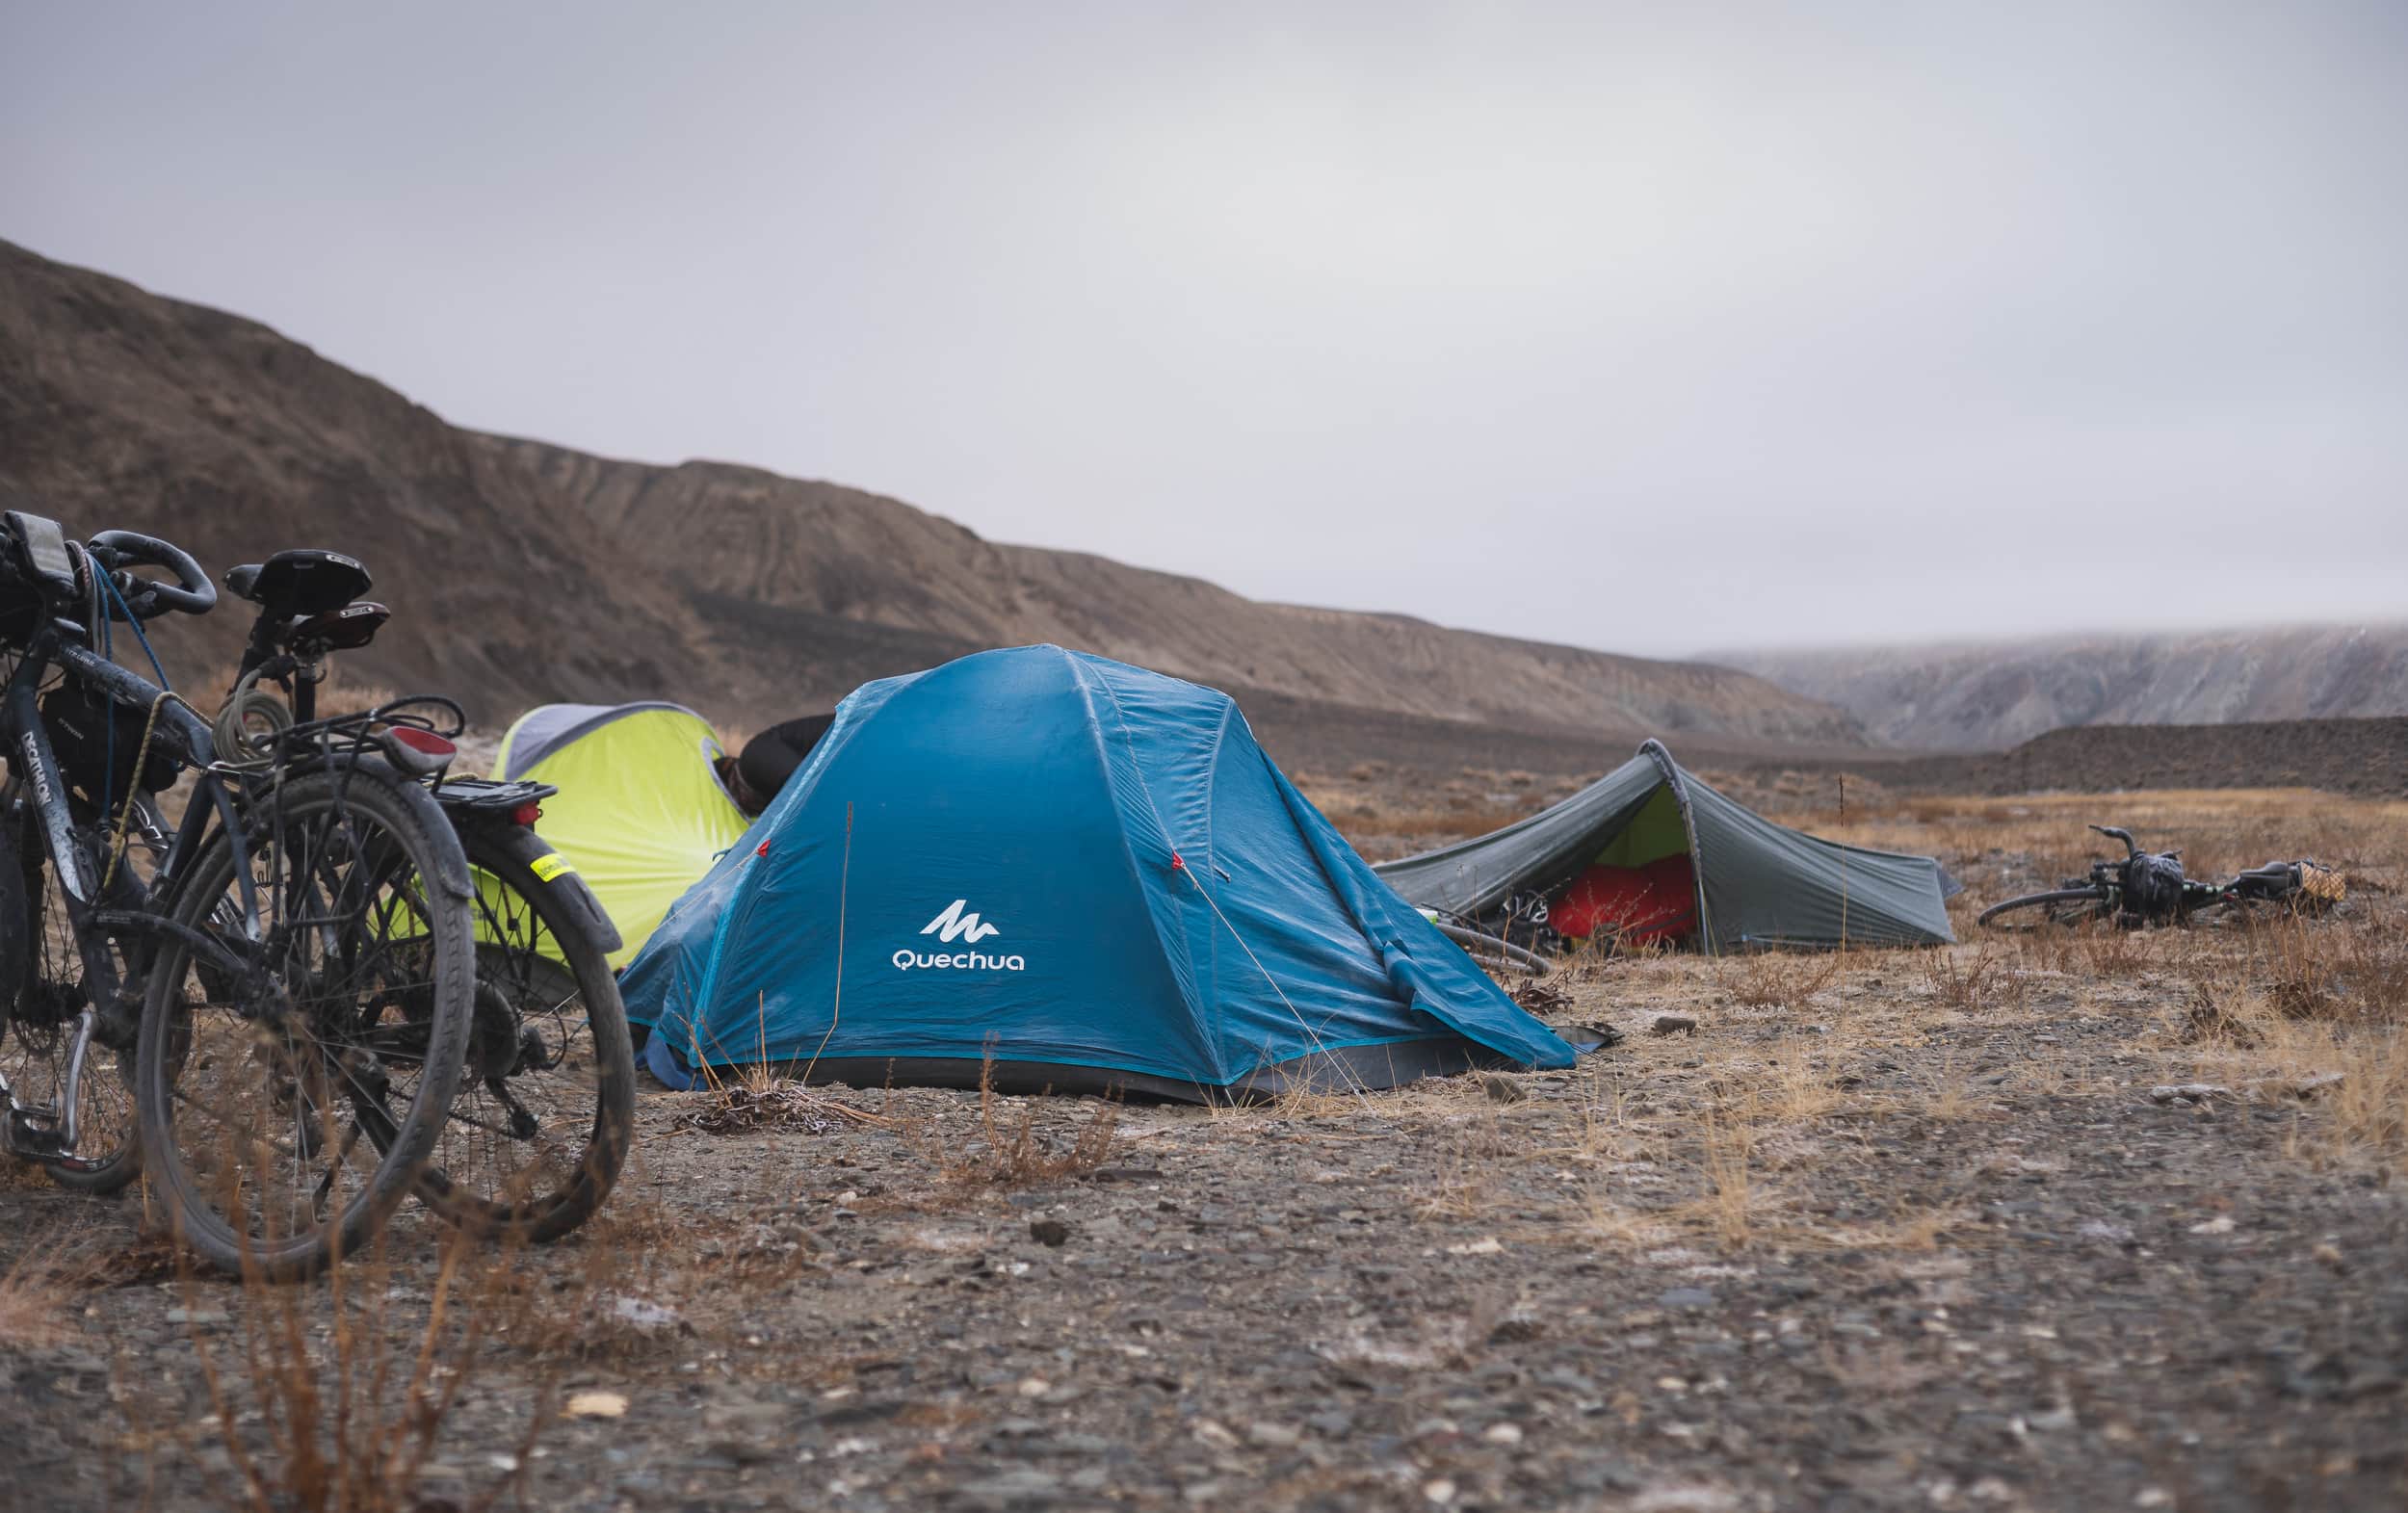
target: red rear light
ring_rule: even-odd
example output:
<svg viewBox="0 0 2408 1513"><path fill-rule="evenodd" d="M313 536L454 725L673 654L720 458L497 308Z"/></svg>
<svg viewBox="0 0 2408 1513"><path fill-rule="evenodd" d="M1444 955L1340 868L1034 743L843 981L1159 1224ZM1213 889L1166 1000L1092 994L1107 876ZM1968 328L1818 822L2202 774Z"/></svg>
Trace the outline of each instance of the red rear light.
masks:
<svg viewBox="0 0 2408 1513"><path fill-rule="evenodd" d="M452 756L458 752L455 743L432 732L415 726L394 725L386 731L389 738L408 747L430 756Z"/></svg>
<svg viewBox="0 0 2408 1513"><path fill-rule="evenodd" d="M405 773L415 778L434 777L446 770L458 750L452 741L421 727L406 725L385 726L376 736L388 759Z"/></svg>
<svg viewBox="0 0 2408 1513"><path fill-rule="evenodd" d="M540 805L533 800L520 805L512 811L511 818L514 823L521 826L532 827L540 817L542 812Z"/></svg>

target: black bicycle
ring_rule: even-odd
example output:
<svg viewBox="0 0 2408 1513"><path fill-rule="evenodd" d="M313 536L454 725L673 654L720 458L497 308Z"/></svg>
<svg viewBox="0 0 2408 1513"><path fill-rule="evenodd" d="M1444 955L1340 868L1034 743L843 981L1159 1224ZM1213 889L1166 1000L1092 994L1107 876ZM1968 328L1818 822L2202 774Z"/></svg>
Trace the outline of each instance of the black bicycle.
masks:
<svg viewBox="0 0 2408 1513"><path fill-rule="evenodd" d="M431 776L432 795L458 836L470 871L477 974L465 1070L418 1190L446 1218L478 1230L541 1241L570 1233L597 1210L615 1185L632 1142L634 1069L631 1035L610 957L621 941L594 894L533 828L554 788L538 783ZM222 746L254 751L312 725L331 653L366 647L390 616L386 607L364 599L373 583L358 561L331 553L301 550L232 570L225 581L235 594L260 604L239 674L219 721ZM457 705L433 699L453 719L432 733L447 742L459 733Z"/></svg>
<svg viewBox="0 0 2408 1513"><path fill-rule="evenodd" d="M2095 860L2086 878L2067 878L2055 889L2011 899L1984 910L1976 919L1981 926L2013 930L2107 920L2129 928L2184 924L2202 911L2264 904L2301 913L2320 912L2344 895L2341 874L2311 860L2274 862L2239 873L2227 882L2212 883L2186 877L2179 848L2159 853L2143 852L2126 828L2092 825L2088 828L2124 844L2127 854L2122 860Z"/></svg>
<svg viewBox="0 0 2408 1513"><path fill-rule="evenodd" d="M0 728L11 770L0 843L0 1088L7 1151L68 1185L106 1191L145 1169L180 1239L220 1268L298 1277L364 1243L415 1184L439 1132L464 1058L474 980L470 880L462 851L432 798L401 771L430 760L430 747L375 719L286 733L252 760L222 761L213 728L181 700L112 660L112 626L127 625L147 651L143 624L168 613L207 613L217 591L188 554L155 537L112 531L76 543L47 518L14 511L0 517ZM163 791L183 770L196 774L170 828Z"/></svg>

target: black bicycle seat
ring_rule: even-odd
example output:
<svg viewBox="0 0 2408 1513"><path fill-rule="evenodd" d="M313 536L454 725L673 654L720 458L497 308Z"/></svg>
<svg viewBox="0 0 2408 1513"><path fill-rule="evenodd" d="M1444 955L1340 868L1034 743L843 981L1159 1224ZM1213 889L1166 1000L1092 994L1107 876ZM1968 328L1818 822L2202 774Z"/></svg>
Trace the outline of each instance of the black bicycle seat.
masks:
<svg viewBox="0 0 2408 1513"><path fill-rule="evenodd" d="M258 604L281 617L318 615L344 608L372 587L371 576L357 560L334 552L316 549L294 549L276 553L264 563L243 564L226 572L224 586L237 596Z"/></svg>

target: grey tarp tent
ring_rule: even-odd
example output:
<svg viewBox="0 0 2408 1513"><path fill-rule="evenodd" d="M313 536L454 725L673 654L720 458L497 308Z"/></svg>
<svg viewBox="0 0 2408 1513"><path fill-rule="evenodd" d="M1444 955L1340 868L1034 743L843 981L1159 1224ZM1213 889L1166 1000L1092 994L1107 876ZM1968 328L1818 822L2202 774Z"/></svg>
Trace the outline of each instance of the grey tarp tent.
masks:
<svg viewBox="0 0 2408 1513"><path fill-rule="evenodd" d="M1488 835L1374 868L1381 878L1414 905L1467 919L1479 918L1514 895L1558 891L1637 827L1659 828L1666 848L1686 849L1695 875L1700 943L1709 952L1767 946L1922 945L1954 941L1943 899L1955 888L1936 860L1839 845L1771 822L1708 786L1680 767L1661 742L1649 739L1631 761L1564 801Z"/></svg>

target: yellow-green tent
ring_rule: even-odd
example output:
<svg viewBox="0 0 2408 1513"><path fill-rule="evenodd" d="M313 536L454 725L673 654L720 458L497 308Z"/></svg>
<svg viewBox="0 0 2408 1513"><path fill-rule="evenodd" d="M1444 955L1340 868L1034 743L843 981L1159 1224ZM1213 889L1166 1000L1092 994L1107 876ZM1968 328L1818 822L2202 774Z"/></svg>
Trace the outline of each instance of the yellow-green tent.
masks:
<svg viewBox="0 0 2408 1513"><path fill-rule="evenodd" d="M561 793L545 800L537 833L583 875L619 930L623 947L610 958L615 967L631 960L677 900L750 825L720 782L713 764L725 753L709 723L683 706L655 702L609 706L552 704L530 710L506 732L495 765L496 778L529 779L554 785Z"/></svg>

